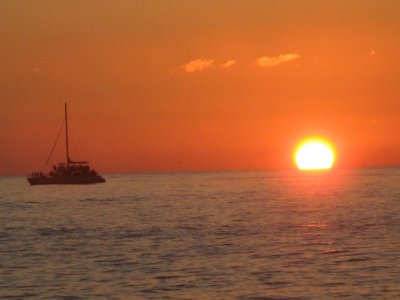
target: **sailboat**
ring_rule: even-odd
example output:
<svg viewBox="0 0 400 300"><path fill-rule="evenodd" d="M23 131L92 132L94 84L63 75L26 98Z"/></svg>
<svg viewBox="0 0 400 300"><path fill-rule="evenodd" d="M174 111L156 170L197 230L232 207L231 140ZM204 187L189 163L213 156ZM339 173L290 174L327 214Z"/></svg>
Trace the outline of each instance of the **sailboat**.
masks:
<svg viewBox="0 0 400 300"><path fill-rule="evenodd" d="M89 163L84 161L72 161L69 156L68 131L67 104L65 102L65 122L66 156L66 163L60 163L56 166L53 166L53 169L47 174L40 172L34 172L27 178L28 182L32 185L64 184L81 184L104 183L105 179L101 176L93 169L89 168ZM54 144L52 152L54 150ZM57 144L58 136L56 142ZM51 151L50 157L52 153Z"/></svg>

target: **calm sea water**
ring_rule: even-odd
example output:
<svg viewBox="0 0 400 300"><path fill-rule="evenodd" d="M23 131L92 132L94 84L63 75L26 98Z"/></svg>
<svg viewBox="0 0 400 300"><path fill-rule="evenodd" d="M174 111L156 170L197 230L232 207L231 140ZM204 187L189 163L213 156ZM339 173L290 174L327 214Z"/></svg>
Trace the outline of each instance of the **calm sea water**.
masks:
<svg viewBox="0 0 400 300"><path fill-rule="evenodd" d="M400 299L400 168L387 168L331 172L327 174L307 175L294 173L254 172L205 172L193 173L108 175L106 184L82 186L29 186L25 179L20 177L0 177L0 299L276 299Z"/></svg>

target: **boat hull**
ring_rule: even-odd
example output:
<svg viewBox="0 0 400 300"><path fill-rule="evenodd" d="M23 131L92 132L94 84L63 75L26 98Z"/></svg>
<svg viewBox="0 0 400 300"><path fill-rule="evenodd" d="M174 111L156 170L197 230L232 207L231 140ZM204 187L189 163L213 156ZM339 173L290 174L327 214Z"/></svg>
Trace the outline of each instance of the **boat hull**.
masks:
<svg viewBox="0 0 400 300"><path fill-rule="evenodd" d="M53 184L57 185L66 184L85 184L104 183L105 181L104 177L98 176L81 176L77 177L73 176L63 176L61 177L45 177L37 178L33 177L27 178L28 182L32 185L49 185Z"/></svg>

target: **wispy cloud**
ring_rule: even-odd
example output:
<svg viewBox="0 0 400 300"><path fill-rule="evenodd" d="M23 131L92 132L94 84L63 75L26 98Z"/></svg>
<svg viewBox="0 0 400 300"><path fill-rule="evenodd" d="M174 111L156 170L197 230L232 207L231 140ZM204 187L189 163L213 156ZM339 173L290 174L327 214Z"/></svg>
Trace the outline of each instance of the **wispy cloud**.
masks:
<svg viewBox="0 0 400 300"><path fill-rule="evenodd" d="M284 63L301 58L300 57L300 55L296 53L291 53L287 54L284 54L277 56L272 57L266 56L261 57L256 60L256 65L260 66L261 67L272 67L277 66L283 63Z"/></svg>
<svg viewBox="0 0 400 300"><path fill-rule="evenodd" d="M177 69L173 71L180 71L190 73L196 72L203 71L207 69L225 69L233 66L236 62L235 60L229 60L224 63L218 64L212 59L194 59L184 64Z"/></svg>
<svg viewBox="0 0 400 300"><path fill-rule="evenodd" d="M214 67L214 60L210 59L196 59L191 61L190 61L183 65L182 65L180 69L185 72L191 73L201 71Z"/></svg>
<svg viewBox="0 0 400 300"><path fill-rule="evenodd" d="M226 62L219 65L220 68L227 68L231 67L236 64L236 61L234 60L230 60L226 61Z"/></svg>

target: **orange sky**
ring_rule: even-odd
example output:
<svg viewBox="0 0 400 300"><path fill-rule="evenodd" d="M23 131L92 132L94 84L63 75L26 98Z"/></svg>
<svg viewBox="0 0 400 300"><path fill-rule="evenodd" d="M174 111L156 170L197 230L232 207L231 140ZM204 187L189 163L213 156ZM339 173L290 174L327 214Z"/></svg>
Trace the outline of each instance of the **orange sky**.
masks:
<svg viewBox="0 0 400 300"><path fill-rule="evenodd" d="M70 116L71 158L78 160L89 160L92 166L102 172L288 168L293 166L292 152L298 140L309 135L320 135L329 139L337 147L338 157L337 167L400 165L400 65L398 54L400 43L400 0L321 1L227 1L12 1L2 0L0 4L0 175L23 175L35 170L47 170L45 163L63 118L63 103L68 100ZM52 164L64 159L63 144L59 143Z"/></svg>

